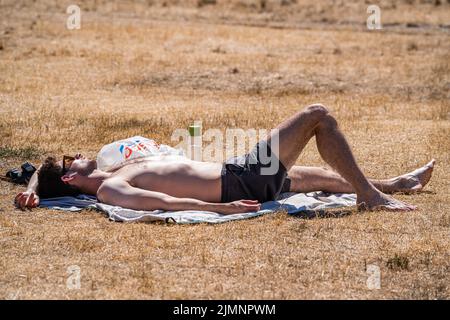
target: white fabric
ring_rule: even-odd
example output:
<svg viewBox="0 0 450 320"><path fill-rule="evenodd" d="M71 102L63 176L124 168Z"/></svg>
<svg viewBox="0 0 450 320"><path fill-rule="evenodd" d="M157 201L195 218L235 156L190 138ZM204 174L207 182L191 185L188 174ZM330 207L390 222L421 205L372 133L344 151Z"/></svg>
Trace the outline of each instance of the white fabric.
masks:
<svg viewBox="0 0 450 320"><path fill-rule="evenodd" d="M171 155L184 156L184 151L181 149L176 149L164 144L158 144L153 140L139 136L135 136L125 139L116 141L106 145L100 150L97 156L97 168L103 171L111 171L121 166L126 163L137 159L163 155Z"/></svg>
<svg viewBox="0 0 450 320"><path fill-rule="evenodd" d="M282 210L286 211L288 214L295 215L304 212L314 214L326 209L353 206L356 204L356 194L328 194L321 192L312 192L310 193L283 193L277 200L263 203L260 211L228 215L223 215L218 213L205 211L164 211L160 210L150 211L140 211L113 206L98 202L95 197L83 195L76 197L62 197L42 200L40 206L55 209L69 211L78 211L87 208L94 208L106 213L111 221L124 222L135 222L170 221L182 224L203 223L221 223L236 220L247 219Z"/></svg>

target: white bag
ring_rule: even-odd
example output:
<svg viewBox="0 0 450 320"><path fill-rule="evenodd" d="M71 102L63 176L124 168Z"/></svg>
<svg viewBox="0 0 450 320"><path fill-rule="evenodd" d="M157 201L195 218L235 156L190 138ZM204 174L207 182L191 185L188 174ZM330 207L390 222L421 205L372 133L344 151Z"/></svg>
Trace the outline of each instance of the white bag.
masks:
<svg viewBox="0 0 450 320"><path fill-rule="evenodd" d="M119 167L128 161L140 158L162 155L177 155L184 156L184 153L182 149L175 149L167 145L157 143L153 140L139 136L135 136L130 138L117 141L104 146L97 155L97 168L103 171L110 171Z"/></svg>

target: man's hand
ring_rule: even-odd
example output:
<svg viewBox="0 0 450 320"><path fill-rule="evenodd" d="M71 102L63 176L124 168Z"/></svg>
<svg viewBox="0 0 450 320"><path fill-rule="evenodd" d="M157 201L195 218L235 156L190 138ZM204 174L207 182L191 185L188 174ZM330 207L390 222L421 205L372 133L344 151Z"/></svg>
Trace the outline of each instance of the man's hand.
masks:
<svg viewBox="0 0 450 320"><path fill-rule="evenodd" d="M30 208L29 209L37 207L39 204L40 199L36 192L30 191L25 191L27 192L22 192L18 194L15 198L15 206L23 210L26 208Z"/></svg>
<svg viewBox="0 0 450 320"><path fill-rule="evenodd" d="M220 208L218 208L217 212L224 214L232 214L248 212L252 212L259 211L261 206L260 203L259 204L257 200L237 200L239 201L235 201L221 205Z"/></svg>

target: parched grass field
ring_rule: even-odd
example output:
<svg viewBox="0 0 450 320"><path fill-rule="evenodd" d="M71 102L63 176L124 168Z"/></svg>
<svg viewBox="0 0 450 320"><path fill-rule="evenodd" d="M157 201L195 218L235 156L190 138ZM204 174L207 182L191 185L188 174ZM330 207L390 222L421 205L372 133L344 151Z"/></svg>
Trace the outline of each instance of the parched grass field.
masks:
<svg viewBox="0 0 450 320"><path fill-rule="evenodd" d="M352 146L358 161L368 176L382 178L403 174L436 157L437 162L431 182L420 195L396 196L419 207L419 211L403 213L381 212L359 213L355 210L345 217L304 219L281 212L250 220L214 225L121 224L112 222L97 212L67 213L40 209L24 212L13 208L13 196L24 189L0 180L0 298L7 299L305 299L450 299L450 5L448 1L380 1L382 30L371 31L366 28L368 2L323 0L289 1L198 1L77 1L81 8L81 30L66 30L66 8L73 1L0 1L0 174L29 160L37 165L46 155L74 154L79 151L93 158L104 143L138 134L172 145L171 136L174 129L185 128L195 120L203 120L203 129L270 128L310 103L321 102L331 109ZM297 164L324 166L312 141ZM67 289L68 267L75 265L81 268L81 289ZM367 265L380 267L381 289L369 290Z"/></svg>

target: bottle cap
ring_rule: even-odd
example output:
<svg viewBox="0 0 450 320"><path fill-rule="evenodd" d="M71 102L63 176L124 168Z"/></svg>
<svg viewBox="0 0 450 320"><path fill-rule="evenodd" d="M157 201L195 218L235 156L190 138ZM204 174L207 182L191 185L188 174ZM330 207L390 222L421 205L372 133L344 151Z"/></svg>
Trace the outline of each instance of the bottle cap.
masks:
<svg viewBox="0 0 450 320"><path fill-rule="evenodd" d="M190 136L200 136L201 134L201 126L199 125L190 125L189 128L189 132Z"/></svg>

